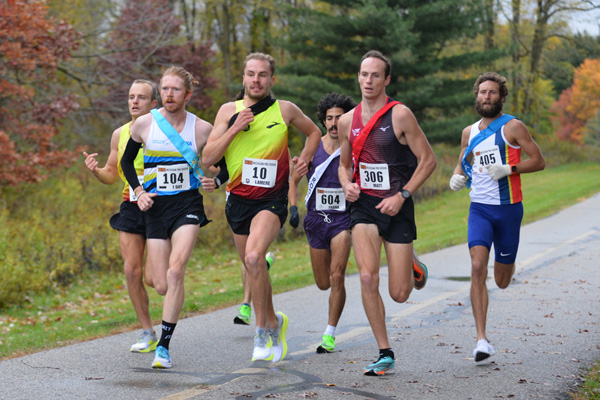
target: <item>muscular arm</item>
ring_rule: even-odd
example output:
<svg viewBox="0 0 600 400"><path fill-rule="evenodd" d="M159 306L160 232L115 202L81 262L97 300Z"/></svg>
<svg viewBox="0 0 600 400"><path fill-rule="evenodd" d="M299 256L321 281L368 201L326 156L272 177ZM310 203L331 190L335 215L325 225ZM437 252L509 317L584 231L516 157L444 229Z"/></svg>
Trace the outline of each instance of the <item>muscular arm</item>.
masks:
<svg viewBox="0 0 600 400"><path fill-rule="evenodd" d="M411 150L415 155L418 161L417 167L410 180L405 184L404 188L412 193L416 192L431 175L434 171L437 165L436 158L428 141L412 112L407 107L396 105L393 110L393 121L395 132L401 132L406 139L407 143ZM402 130L395 128L402 127Z"/></svg>
<svg viewBox="0 0 600 400"><path fill-rule="evenodd" d="M98 163L95 157L99 154L97 153L89 154L85 152L82 153L86 157L85 161L85 165L98 180L103 183L109 185L114 183L118 178L118 169L117 165L118 157L118 145L122 126L114 131L111 137L109 156L105 165L101 168L97 168Z"/></svg>
<svg viewBox="0 0 600 400"><path fill-rule="evenodd" d="M417 166L410 180L404 185L403 189L407 190L413 195L429 177L436 168L436 159L432 149L429 143L412 112L406 107L402 105L396 105L393 109L392 118L394 130L398 136L398 140L402 143L404 139L417 159ZM400 192L392 196L381 201L376 207L384 214L392 216L396 215L402 207L405 201Z"/></svg>
<svg viewBox="0 0 600 400"><path fill-rule="evenodd" d="M304 176L308 171L308 166L314 155L321 139L321 130L294 104L287 101L280 101L281 108L287 125L293 125L302 133L307 136L304 147L300 155L291 159L294 164L294 169L298 174L300 176Z"/></svg>
<svg viewBox="0 0 600 400"><path fill-rule="evenodd" d="M234 124L230 127L228 126L230 118L235 114L235 103L231 102L221 106L216 116L214 125L207 140L206 145L202 153L202 161L204 165L212 165L219 161L225 153L229 145L238 134L255 119L249 107L240 112Z"/></svg>
<svg viewBox="0 0 600 400"><path fill-rule="evenodd" d="M515 144L521 147L529 157L529 159L522 161L516 165L517 172L518 174L535 172L545 169L545 160L539 147L532 137L526 126L521 121L513 119L506 124L505 129L505 134L507 139L511 144Z"/></svg>

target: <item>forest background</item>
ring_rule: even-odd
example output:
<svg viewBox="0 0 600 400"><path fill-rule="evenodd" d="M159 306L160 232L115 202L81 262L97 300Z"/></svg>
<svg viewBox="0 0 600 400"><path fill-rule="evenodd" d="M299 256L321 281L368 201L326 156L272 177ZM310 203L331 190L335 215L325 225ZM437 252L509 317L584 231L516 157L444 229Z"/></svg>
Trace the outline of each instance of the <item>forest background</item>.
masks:
<svg viewBox="0 0 600 400"><path fill-rule="evenodd" d="M172 0L2 0L0 10L0 310L27 306L38 293L59 293L86 274L119 273L122 267L117 234L108 226L108 218L118 210L120 186L105 186L96 181L83 164L82 150L98 152L101 166L108 156L110 133L128 120L127 92L133 79L146 78L157 82L164 69L172 64L182 65L200 81L187 109L211 123L220 105L234 97L241 87L241 65L246 54L255 50L272 54L277 62L275 97L294 101L309 117L316 119L316 103L325 93L333 91L361 99L356 77L361 55L375 48L392 58L392 81L386 93L411 107L438 156L438 169L416 196L418 201L438 196L449 189L447 183L456 163L461 130L478 118L473 110L473 82L480 73L493 69L509 78L509 95L504 111L523 119L540 145L550 168L572 163L600 160L600 35L573 31L574 19L600 8L599 1L551 0L441 0L437 1L383 0L220 0L216 1ZM224 192L205 196L206 209L213 222L204 229L195 246L208 254L235 252L224 216ZM304 241L302 229L293 230L286 224L277 241ZM303 135L290 131L290 147L293 154L301 150ZM436 250L435 240L419 250ZM232 265L210 265L205 268L224 268Z"/></svg>

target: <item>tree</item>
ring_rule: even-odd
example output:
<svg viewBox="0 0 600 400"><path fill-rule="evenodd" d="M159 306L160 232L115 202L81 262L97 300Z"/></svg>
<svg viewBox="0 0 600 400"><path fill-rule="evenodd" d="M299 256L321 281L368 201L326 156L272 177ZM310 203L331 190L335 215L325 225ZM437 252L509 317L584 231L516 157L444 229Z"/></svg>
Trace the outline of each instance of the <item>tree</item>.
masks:
<svg viewBox="0 0 600 400"><path fill-rule="evenodd" d="M595 118L600 111L600 59L586 59L575 71L573 83L572 87L564 91L559 98L552 110L556 113L555 122L558 126L557 135L560 139L573 141L577 143L583 143L586 130L585 128L589 121ZM590 124L591 129L594 124Z"/></svg>
<svg viewBox="0 0 600 400"><path fill-rule="evenodd" d="M513 83L514 87L511 111L520 115L535 129L539 121L540 106L535 102L542 97L535 91L541 77L543 55L549 39L566 33L566 22L562 19L573 12L585 12L600 8L600 4L596 1L582 0L537 0L533 1L505 0L505 8L511 10L505 15L511 15L508 19L510 24L511 36L513 40ZM530 4L533 3L533 14L524 15ZM521 60L526 60L527 66L523 71Z"/></svg>
<svg viewBox="0 0 600 400"><path fill-rule="evenodd" d="M126 99L129 86L134 79L143 78L158 81L164 69L173 64L181 66L191 73L198 81L188 105L197 110L207 110L212 104L212 99L206 91L217 86L218 81L210 75L212 70L207 61L215 54L210 48L210 43L197 43L190 39L192 33L181 35L182 21L173 13L173 8L167 0L131 0L124 6L109 35L104 52L100 57L99 67L103 74L103 79L108 88L108 94L96 101L97 105L111 112L121 113L121 118L125 117L123 111L122 102L115 104L114 99Z"/></svg>
<svg viewBox="0 0 600 400"><path fill-rule="evenodd" d="M473 101L471 90L474 78L470 68L486 65L503 53L501 49L483 47L457 50L462 40L481 34L485 19L484 1L432 0L427 1L405 0L328 0L313 9L304 7L293 10L296 22L292 22L286 47L290 55L279 85L275 89L278 94L294 99L301 107L313 109L319 98L328 91L335 90L359 98L356 76L361 56L370 49L380 50L393 61L392 80L386 93L408 105L419 120L430 140L460 140L460 131L472 119L472 115L465 116L465 109L471 109Z"/></svg>
<svg viewBox="0 0 600 400"><path fill-rule="evenodd" d="M76 109L78 105L73 96L66 96L55 83L57 67L68 58L77 45L77 35L69 25L48 16L48 7L44 1L9 0L0 4L0 184L15 185L26 182L37 182L47 177L47 173L54 168L71 164L79 153L60 149L52 139L57 135L61 120L70 112Z"/></svg>

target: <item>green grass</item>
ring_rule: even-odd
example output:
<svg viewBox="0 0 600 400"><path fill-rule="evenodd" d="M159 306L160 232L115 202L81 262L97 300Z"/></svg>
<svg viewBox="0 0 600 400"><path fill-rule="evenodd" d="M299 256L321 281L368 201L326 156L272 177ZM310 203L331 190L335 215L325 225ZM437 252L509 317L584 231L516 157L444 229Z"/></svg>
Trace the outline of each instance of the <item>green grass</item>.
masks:
<svg viewBox="0 0 600 400"><path fill-rule="evenodd" d="M50 290L30 294L25 305L5 308L0 316L0 359L4 359L140 328L128 297L124 275L117 271L87 271L64 289L56 286ZM188 317L239 303L243 294L240 275L240 263L237 253L225 245L216 249L202 246L196 248L188 265L186 280L186 299L181 317ZM600 165L595 162L559 166L535 174L523 175L525 224L549 216L564 208L577 203L600 191ZM446 191L430 200L418 201L416 208L419 239L415 243L418 252L423 253L466 242L468 203L468 191L457 192ZM271 274L275 294L314 284L306 239L278 240L270 249L275 252L276 262ZM579 400L585 398L598 398L599 383L598 366L590 371L585 385L573 398ZM149 287L151 317L155 323L160 322L162 299ZM346 273L351 274L358 272L352 254ZM589 397L575 397L581 394Z"/></svg>

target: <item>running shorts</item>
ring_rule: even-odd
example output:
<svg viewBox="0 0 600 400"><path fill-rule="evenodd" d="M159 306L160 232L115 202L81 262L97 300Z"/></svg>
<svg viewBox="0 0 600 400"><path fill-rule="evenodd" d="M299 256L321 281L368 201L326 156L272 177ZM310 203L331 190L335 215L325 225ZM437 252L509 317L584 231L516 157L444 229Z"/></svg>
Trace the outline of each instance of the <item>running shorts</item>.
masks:
<svg viewBox="0 0 600 400"><path fill-rule="evenodd" d="M250 227L252 220L260 211L267 210L275 214L280 218L280 229L287 219L288 212L287 207L288 201L287 197L278 199L264 200L258 200L246 199L231 193L227 198L225 210L227 220L233 232L239 235L249 235L250 231Z"/></svg>
<svg viewBox="0 0 600 400"><path fill-rule="evenodd" d="M146 231L143 215L137 204L127 201L123 201L120 206L120 212L112 216L109 222L111 227L116 230L129 233L141 235L145 237Z"/></svg>
<svg viewBox="0 0 600 400"><path fill-rule="evenodd" d="M495 261L505 264L511 264L515 262L519 244L520 232L520 228L523 216L523 206L521 202L505 205L491 205L471 202L468 221L468 242L469 248L476 246L485 246L489 251L493 242L495 253Z"/></svg>
<svg viewBox="0 0 600 400"><path fill-rule="evenodd" d="M379 235L388 242L393 243L411 243L417 239L417 230L414 215L414 203L412 198L406 199L400 211L393 217L384 214L375 208L383 199L369 195L361 192L359 198L356 202L350 203L350 212L351 228L360 223L371 224L375 224L378 228Z"/></svg>
<svg viewBox="0 0 600 400"><path fill-rule="evenodd" d="M184 225L196 225L205 226L211 221L207 219L204 211L202 195L195 189L175 195L169 196L160 196L154 197L154 203L152 207L144 213L146 228L146 237L149 239L169 239L178 228Z"/></svg>
<svg viewBox="0 0 600 400"><path fill-rule="evenodd" d="M317 249L325 249L329 251L331 250L330 245L332 239L341 232L350 229L350 217L349 213L326 213L321 211L319 212L308 212L304 219L304 228L310 247Z"/></svg>

